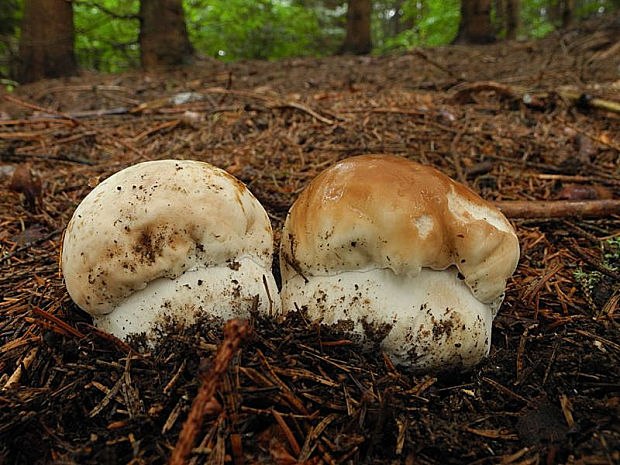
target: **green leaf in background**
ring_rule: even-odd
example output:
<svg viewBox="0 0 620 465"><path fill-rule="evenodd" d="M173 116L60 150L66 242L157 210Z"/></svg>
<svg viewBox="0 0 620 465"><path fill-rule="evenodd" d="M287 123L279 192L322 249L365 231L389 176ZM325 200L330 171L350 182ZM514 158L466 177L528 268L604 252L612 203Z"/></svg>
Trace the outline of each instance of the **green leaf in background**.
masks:
<svg viewBox="0 0 620 465"><path fill-rule="evenodd" d="M8 78L11 73L11 66L17 55L17 47L19 36L19 25L21 20L22 0L0 0L2 4L0 8L0 78Z"/></svg>
<svg viewBox="0 0 620 465"><path fill-rule="evenodd" d="M139 51L138 42L139 22L137 17L139 5L139 0L99 0L95 1L77 0L74 4L74 23L76 31L75 50L80 67L88 69L114 73L139 67Z"/></svg>
<svg viewBox="0 0 620 465"><path fill-rule="evenodd" d="M378 52L385 52L398 49L405 49L417 46L429 46L444 45L450 43L457 34L460 15L460 0L428 0L424 1L412 0L405 1L393 1L375 2L375 15L373 24L375 47ZM389 20L398 22L407 27L395 29L404 29L393 35L380 34L385 30L382 23Z"/></svg>
<svg viewBox="0 0 620 465"><path fill-rule="evenodd" d="M321 34L317 12L289 2L270 0L191 0L186 3L185 10L190 38L194 46L199 53L228 60L235 60L252 58L271 59L295 56L322 55L322 51L318 45Z"/></svg>
<svg viewBox="0 0 620 465"><path fill-rule="evenodd" d="M277 59L295 56L327 56L337 52L343 40L347 0L184 0L184 6L188 31L197 55L216 57L227 61L249 59ZM76 33L76 55L81 68L105 72L118 72L139 67L138 22L139 0L73 0ZM374 52L380 53L420 46L448 45L456 35L460 16L460 0L373 0L373 16L372 21ZM17 57L20 18L24 0L0 0L0 78L9 78ZM540 37L562 26L560 0L521 0L522 37ZM575 0L575 20L619 10L620 0ZM498 38L504 36L494 11L491 17L498 25Z"/></svg>

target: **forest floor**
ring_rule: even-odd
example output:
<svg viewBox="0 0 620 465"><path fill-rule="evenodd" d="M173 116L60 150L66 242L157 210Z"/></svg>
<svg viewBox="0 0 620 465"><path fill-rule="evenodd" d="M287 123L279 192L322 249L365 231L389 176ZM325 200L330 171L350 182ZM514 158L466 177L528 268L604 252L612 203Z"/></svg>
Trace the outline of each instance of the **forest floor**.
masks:
<svg viewBox="0 0 620 465"><path fill-rule="evenodd" d="M422 49L381 57L341 57L227 64L206 58L186 69L160 74L84 75L23 86L0 99L0 463L165 463L174 448L205 370L222 339L222 328L208 321L184 330L172 327L153 349L135 351L92 328L90 318L71 302L58 271L62 233L76 206L99 180L138 161L171 158L203 160L224 168L245 182L269 212L277 237L287 211L296 196L317 173L341 158L366 153L391 153L429 164L466 183L487 200L617 199L620 194L620 41L620 18L592 21L537 41ZM387 363L378 351L348 343L345 336L316 328L294 314L284 321L253 320L253 331L217 389L220 406L208 412L189 463L259 463L550 464L620 464L620 216L617 211L601 217L553 216L546 217L513 218L521 244L521 261L508 287L505 302L495 321L491 353L477 368L465 374L419 375Z"/></svg>

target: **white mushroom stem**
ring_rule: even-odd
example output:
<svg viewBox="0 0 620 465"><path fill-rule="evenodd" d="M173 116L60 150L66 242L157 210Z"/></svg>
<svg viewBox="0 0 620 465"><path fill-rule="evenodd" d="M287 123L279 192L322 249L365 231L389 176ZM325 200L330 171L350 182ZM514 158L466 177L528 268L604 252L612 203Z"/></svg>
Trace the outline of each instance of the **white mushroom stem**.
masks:
<svg viewBox="0 0 620 465"><path fill-rule="evenodd" d="M413 365L420 369L444 366L459 366L466 367L474 365L489 352L493 316L501 303L501 297L489 305L478 301L469 288L460 278L457 270L452 266L449 270L437 271L423 268L417 276L396 275L390 269L375 269L367 271L351 271L329 276L309 276L305 278L297 275L285 282L281 293L284 309L302 305L310 320L319 322L356 335L362 340L375 340L392 358L394 362Z"/></svg>
<svg viewBox="0 0 620 465"><path fill-rule="evenodd" d="M161 278L151 281L146 288L135 292L121 302L112 313L92 316L97 327L121 338L130 334L143 332L147 329L164 326L166 321L172 321L185 325L193 323L200 315L226 320L232 318L249 316L249 311L256 296L262 304L265 314L275 314L280 308L277 286L271 273L265 273L265 269L250 258L243 258L224 266L201 267L189 270L175 279ZM212 296L220 296L217 300Z"/></svg>

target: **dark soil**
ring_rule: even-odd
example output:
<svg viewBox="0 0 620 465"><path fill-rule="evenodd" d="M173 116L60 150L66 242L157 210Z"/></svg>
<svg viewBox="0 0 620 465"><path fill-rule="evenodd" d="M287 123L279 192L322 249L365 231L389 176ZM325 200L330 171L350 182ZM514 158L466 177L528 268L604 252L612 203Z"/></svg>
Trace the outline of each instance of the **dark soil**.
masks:
<svg viewBox="0 0 620 465"><path fill-rule="evenodd" d="M618 17L587 23L539 41L502 43L488 46L428 49L381 57L347 57L225 64L215 61L198 62L190 68L156 75L137 73L114 76L92 74L20 87L0 105L0 463L164 463L174 449L196 393L223 336L220 323L206 321L187 329L168 326L154 349L135 339L128 346L91 327L89 317L70 302L57 268L62 232L77 204L99 180L138 161L168 158L204 160L224 168L245 182L267 208L277 232L294 198L316 174L339 159L363 153L391 153L429 164L464 182L488 200L616 199L620 194L620 114L598 103L619 103L620 22ZM220 383L213 407L208 409L189 463L230 463L579 464L620 464L620 332L619 328L620 216L617 212L600 219L575 217L515 219L523 254L495 323L490 357L470 373L420 375L395 367L374 347L360 347L343 334L310 325L297 313L282 321L254 319L252 334Z"/></svg>

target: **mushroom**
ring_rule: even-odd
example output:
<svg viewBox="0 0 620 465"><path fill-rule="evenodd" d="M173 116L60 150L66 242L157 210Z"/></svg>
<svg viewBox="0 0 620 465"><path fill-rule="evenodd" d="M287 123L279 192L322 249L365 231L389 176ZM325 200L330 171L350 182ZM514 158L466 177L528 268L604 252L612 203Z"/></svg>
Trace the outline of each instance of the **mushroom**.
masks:
<svg viewBox="0 0 620 465"><path fill-rule="evenodd" d="M489 353L492 322L503 300L507 278L514 272L519 258L519 243L513 227L497 209L469 189L432 168L399 157L380 155L366 155L346 159L322 172L304 190L291 208L285 222L280 249L280 262L283 284L281 295L283 310L302 309L312 321L339 328L363 340L380 342L383 349L394 361L418 370L437 371L471 367Z"/></svg>
<svg viewBox="0 0 620 465"><path fill-rule="evenodd" d="M196 161L162 160L140 163L118 172L96 186L77 207L66 229L62 250L62 269L67 289L74 302L81 308L92 315L96 326L121 338L131 333L150 332L166 318L189 324L201 313L224 319L247 315L257 295L258 309L265 312L277 312L280 308L279 296L272 273L273 235L270 221L264 209L243 183L224 171L209 164Z"/></svg>

